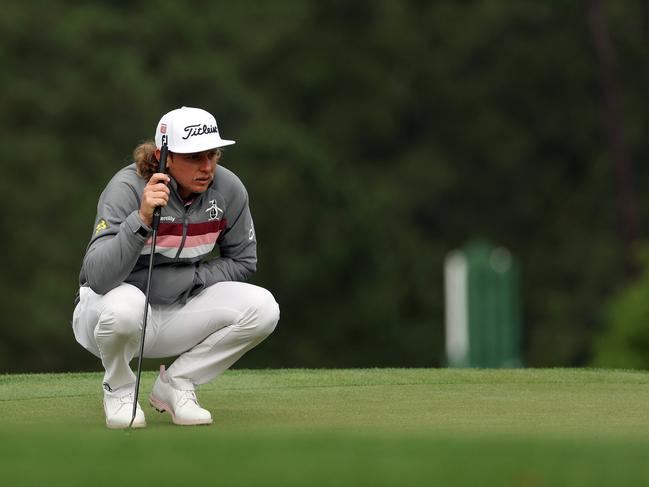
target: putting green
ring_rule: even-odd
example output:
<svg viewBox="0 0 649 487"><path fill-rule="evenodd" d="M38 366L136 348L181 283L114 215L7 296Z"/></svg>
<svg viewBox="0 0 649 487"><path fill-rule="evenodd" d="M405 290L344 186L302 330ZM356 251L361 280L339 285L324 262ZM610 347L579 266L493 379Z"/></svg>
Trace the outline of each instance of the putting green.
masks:
<svg viewBox="0 0 649 487"><path fill-rule="evenodd" d="M649 483L649 412L649 373L631 371L551 369L491 370L403 369L293 370L232 370L197 392L202 405L213 412L214 426L178 427L171 424L169 415L157 413L145 401L156 373L143 373L141 401L149 426L143 430L115 431L104 428L100 373L16 375L0 376L0 465L7 485L113 485L124 482L140 485L190 485L195 482L232 486L410 485L525 486L566 485L643 485Z"/></svg>

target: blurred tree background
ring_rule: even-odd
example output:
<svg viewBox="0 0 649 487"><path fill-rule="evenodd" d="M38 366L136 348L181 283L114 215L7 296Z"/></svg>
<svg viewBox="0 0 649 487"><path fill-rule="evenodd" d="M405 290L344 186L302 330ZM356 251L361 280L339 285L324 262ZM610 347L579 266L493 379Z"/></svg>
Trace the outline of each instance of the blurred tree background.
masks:
<svg viewBox="0 0 649 487"><path fill-rule="evenodd" d="M649 7L645 1L527 0L361 0L139 1L85 2L69 0L6 1L0 19L0 139L2 150L3 250L0 372L99 370L100 362L75 343L70 324L79 267L91 233L98 195L115 171L127 163L137 142L152 137L159 116L182 105L204 107L215 115L224 137L238 140L222 160L241 177L249 190L259 241L259 269L252 281L273 291L283 312L276 334L240 362L239 366L444 366L443 260L447 252L477 237L508 247L521 261L525 364L532 366L620 365L601 351L622 324L611 313L625 288L646 302L649 281L630 254L649 228L649 203L643 182L647 180L649 87ZM621 185L611 131L616 129L630 168L626 186ZM596 25L604 26L605 49L598 42ZM636 326L647 328L648 314L639 313ZM633 222L627 222L621 201L628 201ZM602 24L592 22L598 7ZM640 352L649 356L649 338Z"/></svg>

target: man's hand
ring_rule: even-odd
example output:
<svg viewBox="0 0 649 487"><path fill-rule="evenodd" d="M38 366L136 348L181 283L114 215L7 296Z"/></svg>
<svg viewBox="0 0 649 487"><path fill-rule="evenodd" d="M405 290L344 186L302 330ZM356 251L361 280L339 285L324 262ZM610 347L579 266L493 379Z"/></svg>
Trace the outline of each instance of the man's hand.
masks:
<svg viewBox="0 0 649 487"><path fill-rule="evenodd" d="M167 185L170 181L170 177L163 173L154 173L151 177L146 186L144 187L141 204L139 211L139 215L141 219L146 225L151 226L152 222L154 209L159 206L162 207L166 206L168 202L170 191Z"/></svg>

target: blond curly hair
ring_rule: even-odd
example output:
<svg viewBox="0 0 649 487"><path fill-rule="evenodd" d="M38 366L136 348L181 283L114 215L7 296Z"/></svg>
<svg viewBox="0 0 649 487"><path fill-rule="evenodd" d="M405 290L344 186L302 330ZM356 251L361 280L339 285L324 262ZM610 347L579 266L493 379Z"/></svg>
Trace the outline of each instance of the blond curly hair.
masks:
<svg viewBox="0 0 649 487"><path fill-rule="evenodd" d="M150 140L146 140L136 147L133 152L133 158L136 165L137 174L143 179L148 181L152 175L158 171L158 161L155 156L156 146L154 141ZM216 162L218 163L222 154L222 150L217 148Z"/></svg>

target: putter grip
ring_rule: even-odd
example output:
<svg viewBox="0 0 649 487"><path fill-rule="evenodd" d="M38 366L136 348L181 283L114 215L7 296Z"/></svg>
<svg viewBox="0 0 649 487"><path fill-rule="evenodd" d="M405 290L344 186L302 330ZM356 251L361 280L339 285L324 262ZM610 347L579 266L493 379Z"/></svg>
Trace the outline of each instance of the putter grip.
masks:
<svg viewBox="0 0 649 487"><path fill-rule="evenodd" d="M166 135L163 139L163 144L161 148L160 155L158 170L159 173L164 173L166 170L166 162L168 151L168 147L166 139ZM161 213L161 207L156 207L154 210L152 222L152 229L157 230L159 225Z"/></svg>

